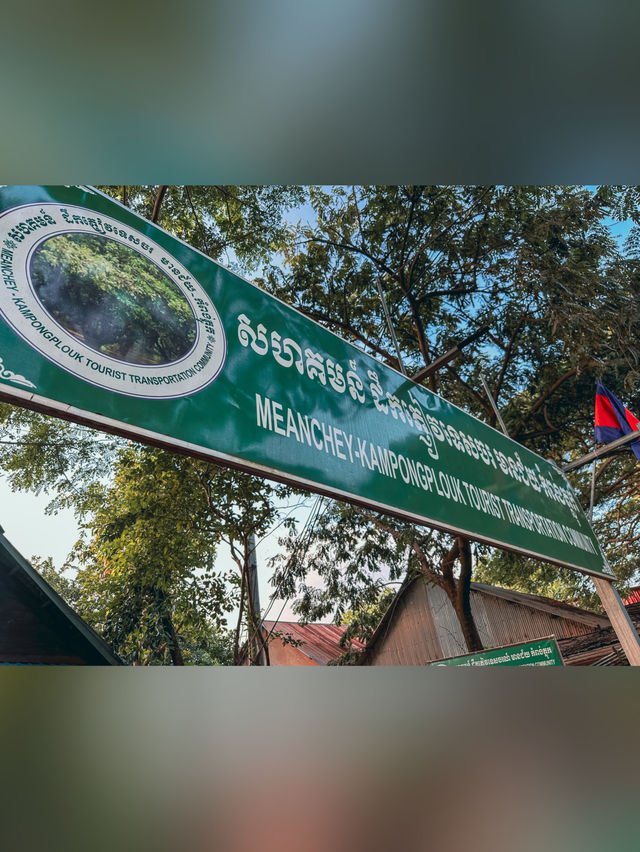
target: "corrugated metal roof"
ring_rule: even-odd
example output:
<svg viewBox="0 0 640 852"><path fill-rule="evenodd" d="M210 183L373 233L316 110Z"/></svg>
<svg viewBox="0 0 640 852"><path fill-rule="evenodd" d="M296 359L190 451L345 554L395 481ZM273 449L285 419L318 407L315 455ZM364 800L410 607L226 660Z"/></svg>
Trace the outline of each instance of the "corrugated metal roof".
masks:
<svg viewBox="0 0 640 852"><path fill-rule="evenodd" d="M632 589L629 595L623 602L625 605L634 604L640 603L640 588L632 588Z"/></svg>
<svg viewBox="0 0 640 852"><path fill-rule="evenodd" d="M346 628L339 625L314 623L304 625L293 622L282 622L264 621L263 626L269 632L273 629L277 632L303 643L298 649L319 664L325 665L341 656L345 652L339 643ZM365 646L360 641L353 639L352 644L352 650L362 651ZM272 637L272 642L281 640Z"/></svg>
<svg viewBox="0 0 640 852"><path fill-rule="evenodd" d="M541 596L528 594L475 582L471 582L470 586L473 598L473 593L492 598L498 598L558 617L580 623L595 630L607 628L610 623L605 616L559 601ZM357 662L361 665L368 665L378 641L386 634L399 602L407 593L413 584L420 580L427 582L422 575L405 579L396 596L383 616L367 645L366 651ZM453 616L453 609L450 614L444 607L444 614ZM536 636L540 635L539 629L533 631ZM432 585L434 592L438 588ZM453 625L458 625L456 620Z"/></svg>
<svg viewBox="0 0 640 852"><path fill-rule="evenodd" d="M471 581L471 590L521 603L527 606L549 612L554 611L560 613L573 620L596 626L604 627L609 624L608 619L604 616L571 604L542 596L514 591L500 587L483 584Z"/></svg>
<svg viewBox="0 0 640 852"><path fill-rule="evenodd" d="M557 640L563 655L568 665L578 665L627 666L628 662L624 653L619 644L619 640L612 627L610 626L581 636ZM640 627L640 602L626 605L626 609L637 631Z"/></svg>

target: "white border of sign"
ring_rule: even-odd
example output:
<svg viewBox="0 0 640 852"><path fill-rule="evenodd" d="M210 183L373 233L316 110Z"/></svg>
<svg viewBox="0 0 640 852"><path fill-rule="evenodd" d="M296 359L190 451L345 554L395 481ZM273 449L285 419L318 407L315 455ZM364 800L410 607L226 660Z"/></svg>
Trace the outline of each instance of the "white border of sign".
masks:
<svg viewBox="0 0 640 852"><path fill-rule="evenodd" d="M21 339L47 359L65 371L93 385L122 395L146 399L173 399L192 395L212 383L220 373L226 360L227 346L223 324L211 298L191 273L168 252L147 236L118 220L103 214L88 215L91 211L79 206L49 202L18 205L0 214L0 241L10 239L10 231L23 221L28 208L33 208L33 216L46 223L36 228L13 246L14 264L25 274L15 278L16 290L0 290L0 313ZM114 358L91 347L58 322L40 300L31 276L31 262L34 252L48 239L73 233L81 233L114 241L129 248L154 265L171 281L187 302L193 315L195 339L188 352L171 362L154 365L139 364ZM63 209L67 214L62 223L49 216L47 208Z"/></svg>

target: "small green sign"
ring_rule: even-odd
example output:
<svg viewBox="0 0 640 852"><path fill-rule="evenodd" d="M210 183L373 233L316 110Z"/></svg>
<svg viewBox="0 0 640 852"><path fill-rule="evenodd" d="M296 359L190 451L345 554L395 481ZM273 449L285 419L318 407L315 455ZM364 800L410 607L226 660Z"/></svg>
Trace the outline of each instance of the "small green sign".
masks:
<svg viewBox="0 0 640 852"><path fill-rule="evenodd" d="M91 187L0 187L0 398L105 430L173 448L483 542L592 574L612 576L603 553L565 475L555 466L372 357Z"/></svg>
<svg viewBox="0 0 640 852"><path fill-rule="evenodd" d="M563 660L555 638L551 637L527 643L500 647L477 653L450 658L430 663L429 666L452 666L475 667L498 666L564 666Z"/></svg>

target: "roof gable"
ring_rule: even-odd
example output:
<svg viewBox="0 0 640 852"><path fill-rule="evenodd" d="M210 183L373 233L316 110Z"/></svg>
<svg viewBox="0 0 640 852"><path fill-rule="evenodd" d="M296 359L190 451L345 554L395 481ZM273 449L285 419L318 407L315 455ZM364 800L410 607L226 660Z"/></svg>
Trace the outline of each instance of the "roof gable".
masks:
<svg viewBox="0 0 640 852"><path fill-rule="evenodd" d="M606 617L569 604L541 596L524 593L473 582L470 585L472 594L482 597L497 598L515 605L527 607L570 622L575 622L595 630L599 630L609 627L610 623ZM420 575L406 578L381 619L358 662L362 665L367 665L376 646L391 629L395 616L401 617L402 607L397 605L411 592L417 581L428 582L424 576Z"/></svg>
<svg viewBox="0 0 640 852"><path fill-rule="evenodd" d="M516 603L576 621L598 627L609 627L609 621L606 617L574 605L545 597L478 583L472 581L471 586L472 591L512 601Z"/></svg>
<svg viewBox="0 0 640 852"><path fill-rule="evenodd" d="M0 529L0 663L122 665L123 661L113 652L107 644L55 591L8 541Z"/></svg>

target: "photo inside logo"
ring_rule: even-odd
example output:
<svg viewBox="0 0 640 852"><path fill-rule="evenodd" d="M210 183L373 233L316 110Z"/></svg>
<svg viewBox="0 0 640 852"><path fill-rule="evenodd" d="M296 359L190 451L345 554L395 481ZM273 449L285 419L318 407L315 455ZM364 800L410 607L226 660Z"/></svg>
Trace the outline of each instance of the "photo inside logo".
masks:
<svg viewBox="0 0 640 852"><path fill-rule="evenodd" d="M138 365L159 365L174 362L187 354L196 340L196 319L188 301L168 275L147 258L129 246L104 236L82 233L69 233L51 237L40 244L34 252L31 261L31 278L37 296L43 307L65 330L94 351L120 361Z"/></svg>

